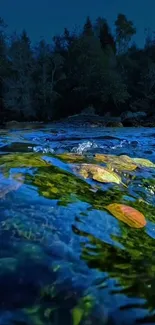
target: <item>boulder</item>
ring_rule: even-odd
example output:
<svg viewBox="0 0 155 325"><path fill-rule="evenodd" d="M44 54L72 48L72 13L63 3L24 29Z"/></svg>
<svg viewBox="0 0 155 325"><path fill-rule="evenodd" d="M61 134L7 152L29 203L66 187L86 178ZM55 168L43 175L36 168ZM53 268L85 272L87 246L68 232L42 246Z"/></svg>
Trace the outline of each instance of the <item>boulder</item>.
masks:
<svg viewBox="0 0 155 325"><path fill-rule="evenodd" d="M116 121L109 121L108 123L107 121L106 127L123 127L123 126L122 122Z"/></svg>
<svg viewBox="0 0 155 325"><path fill-rule="evenodd" d="M146 112L141 111L135 112L130 111L126 111L122 113L121 116L121 121L123 121L127 119L143 119L147 117L147 116Z"/></svg>
<svg viewBox="0 0 155 325"><path fill-rule="evenodd" d="M141 126L141 121L134 118L127 118L123 120L123 126L126 127L136 127Z"/></svg>
<svg viewBox="0 0 155 325"><path fill-rule="evenodd" d="M85 108L81 111L80 115L92 115L90 116L95 115L96 115L95 112L95 108L93 106L89 106Z"/></svg>
<svg viewBox="0 0 155 325"><path fill-rule="evenodd" d="M134 118L128 118L124 120L123 119L123 123L124 127L155 127L155 116L153 119L153 117L151 118L142 118L144 119L140 118L142 119Z"/></svg>

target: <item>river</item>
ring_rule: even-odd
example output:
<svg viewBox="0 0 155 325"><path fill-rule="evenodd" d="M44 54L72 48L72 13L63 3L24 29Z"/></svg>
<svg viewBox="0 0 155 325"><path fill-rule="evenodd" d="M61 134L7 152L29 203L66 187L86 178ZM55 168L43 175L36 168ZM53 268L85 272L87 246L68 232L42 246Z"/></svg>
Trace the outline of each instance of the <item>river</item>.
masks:
<svg viewBox="0 0 155 325"><path fill-rule="evenodd" d="M0 129L0 219L0 325L48 325L55 324L92 325L155 324L155 164L155 128L103 128L75 127L59 123L24 129ZM128 216L121 220L122 213L118 214L116 210L123 205L136 209L136 218L143 216L145 220L134 221ZM112 174L113 182L106 173L103 181L102 168ZM115 212L111 213L107 208L110 204L114 204ZM94 166L101 167L92 172ZM91 169L88 173L88 165ZM144 160L135 160L139 158Z"/></svg>

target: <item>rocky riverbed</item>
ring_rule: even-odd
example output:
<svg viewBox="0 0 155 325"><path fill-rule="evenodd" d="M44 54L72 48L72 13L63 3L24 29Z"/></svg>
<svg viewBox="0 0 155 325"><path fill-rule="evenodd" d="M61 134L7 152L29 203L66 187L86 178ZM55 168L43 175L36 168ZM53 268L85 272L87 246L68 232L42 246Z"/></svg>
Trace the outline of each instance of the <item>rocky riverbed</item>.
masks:
<svg viewBox="0 0 155 325"><path fill-rule="evenodd" d="M0 262L0 285L1 289L0 304L0 324L11 325L19 324L30 325L39 325L64 324L83 325L90 324L94 325L147 324L155 324L154 279L155 259L154 255L155 233L155 128L99 127L95 125L90 128L90 122L84 126L67 121L47 125L39 124L11 125L0 131L0 233L1 239Z"/></svg>

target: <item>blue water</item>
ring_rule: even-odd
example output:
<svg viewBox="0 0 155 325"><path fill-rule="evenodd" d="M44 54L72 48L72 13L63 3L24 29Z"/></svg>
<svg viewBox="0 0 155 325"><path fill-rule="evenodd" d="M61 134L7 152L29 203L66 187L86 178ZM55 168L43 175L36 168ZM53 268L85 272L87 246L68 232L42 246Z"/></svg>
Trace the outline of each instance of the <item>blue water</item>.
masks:
<svg viewBox="0 0 155 325"><path fill-rule="evenodd" d="M155 128L75 128L55 125L46 125L37 130L30 129L24 130L0 130L0 233L1 239L0 262L0 325L34 325L69 324L78 325L91 324L96 325L109 324L155 324L155 303L154 296L155 282L154 278L155 272L155 198L154 194L155 188L155 168L142 168L135 172L127 173L130 180L128 188L112 184L106 185L78 177L72 169L73 164L60 159L59 155L65 153L80 154L89 160L97 153L128 156L148 159L155 163ZM104 210L105 201L110 202L136 204L137 209L141 209L145 216L147 221L146 227L142 229L134 229L121 222ZM73 311L77 307L84 312L78 322L74 324ZM27 153L39 159L37 164L31 166L31 156L22 161ZM138 203L137 199L143 199L146 203ZM40 159L44 163L40 166ZM131 180L133 175L137 176Z"/></svg>

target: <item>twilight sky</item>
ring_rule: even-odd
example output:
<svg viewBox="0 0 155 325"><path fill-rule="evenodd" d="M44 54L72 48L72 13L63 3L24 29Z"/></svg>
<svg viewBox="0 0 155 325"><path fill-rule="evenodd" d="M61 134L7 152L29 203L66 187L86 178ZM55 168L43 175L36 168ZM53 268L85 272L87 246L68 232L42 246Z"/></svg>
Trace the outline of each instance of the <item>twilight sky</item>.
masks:
<svg viewBox="0 0 155 325"><path fill-rule="evenodd" d="M136 25L137 31L136 41L140 46L144 44L144 28L146 27L155 30L155 0L131 0L127 1L123 0L77 0L79 1L71 0L0 0L0 15L8 25L8 32L11 33L16 30L18 34L25 28L33 43L40 40L40 37L44 37L49 42L55 34L63 32L64 27L68 27L69 29L73 29L75 25L82 26L87 15L91 17L93 21L99 16L106 18L110 24L111 27L118 13L123 13L127 15L127 18L133 20L135 25Z"/></svg>

